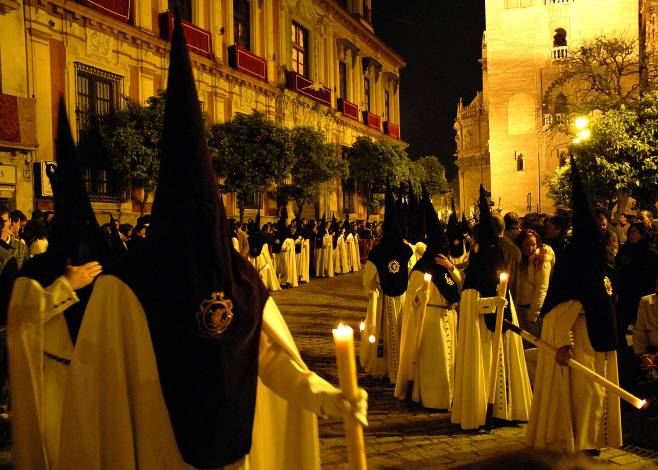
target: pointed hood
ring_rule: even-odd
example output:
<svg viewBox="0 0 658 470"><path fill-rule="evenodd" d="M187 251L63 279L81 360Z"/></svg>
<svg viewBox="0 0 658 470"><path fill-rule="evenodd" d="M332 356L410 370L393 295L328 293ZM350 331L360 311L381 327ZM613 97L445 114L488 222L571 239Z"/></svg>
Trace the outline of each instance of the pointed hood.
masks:
<svg viewBox="0 0 658 470"><path fill-rule="evenodd" d="M464 212L462 215L461 226L462 233L464 237L471 236L472 234L471 228L467 220L466 219Z"/></svg>
<svg viewBox="0 0 658 470"><path fill-rule="evenodd" d="M404 199L405 193L401 186L397 191L398 195L396 204L398 220L403 240L404 239L408 239L409 235L409 208L407 203L405 203Z"/></svg>
<svg viewBox="0 0 658 470"><path fill-rule="evenodd" d="M110 229L111 233L110 240L110 249L111 251L110 256L113 262L121 261L120 260L127 255L127 249L122 241L113 216L110 212Z"/></svg>
<svg viewBox="0 0 658 470"><path fill-rule="evenodd" d="M422 203L427 222L427 249L421 258L414 267L413 270L431 274L433 282L439 291L449 304L458 302L460 298L460 292L458 286L447 269L437 264L434 258L439 254L446 256L448 255L448 242L443 225L439 218L424 184L422 190Z"/></svg>
<svg viewBox="0 0 658 470"><path fill-rule="evenodd" d="M50 228L48 249L46 253L26 261L20 275L36 280L44 287L48 286L58 277L65 273L67 263L77 266L93 261L98 261L106 269L110 266L111 256L109 243L99 226L91 206L83 180L79 154L72 136L63 97L60 97L57 136L55 142L57 165L48 165L47 171L53 190L55 210L55 218ZM83 315L93 287L92 285L76 291L80 301L68 308L64 313L71 340L75 344Z"/></svg>
<svg viewBox="0 0 658 470"><path fill-rule="evenodd" d="M454 199L451 200L451 213L449 217L447 228L447 234L449 245L450 255L456 259L464 255L464 231L458 220L455 208Z"/></svg>
<svg viewBox="0 0 658 470"><path fill-rule="evenodd" d="M263 246L266 242L265 236L262 232L261 228L261 224L260 209L259 209L256 216L255 220L248 236L249 252L251 257L255 258L259 256L261 253Z"/></svg>
<svg viewBox="0 0 658 470"><path fill-rule="evenodd" d="M426 237L426 217L422 203L414 193L411 183L410 181L409 184L410 191L409 192L409 241L412 243L424 242Z"/></svg>
<svg viewBox="0 0 658 470"><path fill-rule="evenodd" d="M217 180L210 157L190 60L179 13L176 8L171 47L161 153L160 173L154 202L146 252L122 273L127 284L134 290L146 313L156 358L161 386L179 449L185 462L197 468L215 468L228 465L241 459L250 451L256 392L258 365L258 350L263 309L268 293L254 268L232 248L224 207L218 192ZM180 231L180 219L183 215L195 221L195 228Z"/></svg>
<svg viewBox="0 0 658 470"><path fill-rule="evenodd" d="M397 209L393 195L387 182L385 198L385 213L382 238L380 243L369 252L368 260L376 266L384 294L391 297L398 296L405 292L408 284L408 263L413 253L411 247L403 241L397 217Z"/></svg>
<svg viewBox="0 0 658 470"><path fill-rule="evenodd" d="M571 242L562 255L557 261L542 309L542 314L546 314L561 303L570 300L579 300L583 306L586 315L588 336L595 351L604 352L611 351L617 348L618 344L617 328L614 310L612 284L608 276L606 258L606 242L595 217L592 204L583 183L575 161L572 156L571 161L572 204L572 235Z"/></svg>

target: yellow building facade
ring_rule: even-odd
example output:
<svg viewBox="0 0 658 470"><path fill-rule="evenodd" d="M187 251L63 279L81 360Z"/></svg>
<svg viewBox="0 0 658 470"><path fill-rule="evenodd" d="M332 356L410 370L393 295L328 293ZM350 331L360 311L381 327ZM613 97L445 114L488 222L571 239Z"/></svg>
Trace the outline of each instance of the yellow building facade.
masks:
<svg viewBox="0 0 658 470"><path fill-rule="evenodd" d="M336 149L336 158L360 136L400 140L399 73L405 61L373 33L370 0L183 0L180 4L201 104L210 124L226 122L238 113L262 112L281 126L309 125L323 132ZM123 95L141 104L166 86L168 62L168 40L173 24L165 0L0 0L0 116L8 105L13 110L10 118L0 118L0 171L14 169L14 176L0 180L0 202L28 213L34 208L47 209L53 207L47 183L41 184L40 162L56 160L53 149L58 98L64 96L72 126L79 138L121 106ZM112 173L92 166L86 175L95 210L100 214L111 214L131 223L139 212L139 192L125 187ZM319 209L342 214L347 209L356 217L365 216L365 210L356 194L344 193L339 181L324 186ZM249 208L273 215L277 204L266 195L254 195ZM230 195L225 200L229 215L237 214L236 199Z"/></svg>
<svg viewBox="0 0 658 470"><path fill-rule="evenodd" d="M491 201L504 212L513 211L523 215L529 212L552 213L555 205L547 196L546 178L551 176L557 167L565 162L571 137L553 131L552 123L564 115L564 96L552 96L550 87L559 74L561 65L571 49L596 36L623 36L633 39L641 38L640 24L646 21L640 14L646 2L639 0L485 0L486 42L483 46L483 83L482 106L487 109L490 180L483 171L481 181L491 192ZM461 201L473 199L472 189L478 177L471 172L471 184L464 187ZM458 166L466 168L467 153L458 137ZM461 112L473 114L473 104Z"/></svg>

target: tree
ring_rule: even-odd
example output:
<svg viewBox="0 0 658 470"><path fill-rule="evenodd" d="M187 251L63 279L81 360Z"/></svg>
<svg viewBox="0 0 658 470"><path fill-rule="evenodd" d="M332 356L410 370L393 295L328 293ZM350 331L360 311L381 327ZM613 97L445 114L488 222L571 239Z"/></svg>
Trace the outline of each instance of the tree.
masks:
<svg viewBox="0 0 658 470"><path fill-rule="evenodd" d="M143 190L140 215L144 215L145 208L148 197L155 190L159 169L159 158L160 144L164 122L165 92L161 92L156 96L148 97L146 106L142 106L126 97L126 108L114 114L108 123L101 128L101 138L108 158L113 169L127 178L132 185L141 186Z"/></svg>
<svg viewBox="0 0 658 470"><path fill-rule="evenodd" d="M424 169L424 176L422 180L425 184L430 194L444 194L450 192L450 189L445 174L445 167L440 162L438 158L432 155L428 155L419 159L416 163Z"/></svg>
<svg viewBox="0 0 658 470"><path fill-rule="evenodd" d="M293 147L288 131L278 127L262 113L255 111L250 115L237 114L231 122L213 125L210 130L209 146L213 157L213 162L218 176L224 180L220 188L223 192L236 192L240 219L242 223L244 216L245 195L254 192L264 192L270 185L283 183L289 176L293 161Z"/></svg>
<svg viewBox="0 0 658 470"><path fill-rule="evenodd" d="M319 194L319 185L333 179L342 179L347 177L347 162L336 157L334 145L326 143L324 135L310 127L304 126L291 129L290 133L293 149L294 161L291 171L292 183L277 187L277 194L284 205L290 199L294 200L298 209L298 217L302 214L305 204L317 201Z"/></svg>
<svg viewBox="0 0 658 470"><path fill-rule="evenodd" d="M383 192L387 177L393 186L398 186L409 179L409 161L405 151L401 146L392 144L386 140L382 139L374 141L367 137L358 137L347 153L350 176L356 180L364 190L365 201L368 209L367 214L368 216L381 205L381 199L375 195Z"/></svg>

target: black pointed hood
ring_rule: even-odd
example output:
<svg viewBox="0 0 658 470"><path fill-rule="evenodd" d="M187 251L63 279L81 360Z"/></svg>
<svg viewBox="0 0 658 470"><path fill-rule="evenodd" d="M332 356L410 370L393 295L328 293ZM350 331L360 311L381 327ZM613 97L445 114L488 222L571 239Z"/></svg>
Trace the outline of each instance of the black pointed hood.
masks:
<svg viewBox="0 0 658 470"><path fill-rule="evenodd" d="M63 97L60 97L57 136L55 142L57 166L49 165L46 170L53 189L55 209L55 218L50 230L48 251L44 254L39 255L26 261L20 275L34 279L45 288L57 278L65 273L67 262L77 266L93 261L99 261L105 270L110 266L111 256L109 243L99 226L90 204L89 197L84 185L78 150L75 145L70 128ZM90 285L75 292L80 300L64 312L71 341L75 344L84 313L94 285Z"/></svg>
<svg viewBox="0 0 658 470"><path fill-rule="evenodd" d="M450 304L458 302L460 298L460 293L459 288L447 269L437 264L434 258L439 254L446 256L448 255L448 240L445 233L443 225L439 219L425 186L423 184L422 193L422 205L426 216L427 224L427 249L421 258L412 270L432 274L432 281L445 299Z"/></svg>
<svg viewBox="0 0 658 470"><path fill-rule="evenodd" d="M451 213L449 217L447 228L447 234L449 245L450 255L455 258L461 257L464 253L464 232L462 227L458 221L454 203L454 199L451 200Z"/></svg>
<svg viewBox="0 0 658 470"><path fill-rule="evenodd" d="M268 294L255 269L232 248L224 207L218 192L217 180L210 157L190 60L179 14L176 10L171 47L159 177L146 249L141 259L133 260L121 274L135 292L146 313L158 367L159 377L178 447L185 462L197 468L218 468L240 460L250 451L257 382L259 341L263 310ZM182 215L195 221L195 228L179 230Z"/></svg>
<svg viewBox="0 0 658 470"><path fill-rule="evenodd" d="M261 224L260 209L259 209L256 216L255 220L248 236L248 240L250 256L254 258L258 257L262 250L263 246L266 242L265 236L261 229Z"/></svg>
<svg viewBox="0 0 658 470"><path fill-rule="evenodd" d="M612 285L607 273L606 252L606 244L604 236L596 220L590 198L585 189L575 161L572 156L571 161L572 204L572 234L571 243L557 261L542 309L542 314L546 314L562 302L569 300L577 300L581 302L586 313L588 336L595 351L604 352L615 350L618 345L617 328L614 311Z"/></svg>
<svg viewBox="0 0 658 470"><path fill-rule="evenodd" d="M411 182L409 182L409 240L412 243L424 242L426 237L426 217L422 203L414 193Z"/></svg>
<svg viewBox="0 0 658 470"><path fill-rule="evenodd" d="M124 258L127 254L127 249L122 240L118 230L116 226L115 220L111 212L110 215L110 229L111 233L110 238L110 249L111 253L110 256L113 262L117 262Z"/></svg>
<svg viewBox="0 0 658 470"><path fill-rule="evenodd" d="M387 183L385 198L385 213L382 238L380 244L376 245L369 253L368 260L376 266L384 294L391 297L398 296L405 292L408 284L408 263L413 253L411 247L403 241L397 217L397 209L393 195Z"/></svg>

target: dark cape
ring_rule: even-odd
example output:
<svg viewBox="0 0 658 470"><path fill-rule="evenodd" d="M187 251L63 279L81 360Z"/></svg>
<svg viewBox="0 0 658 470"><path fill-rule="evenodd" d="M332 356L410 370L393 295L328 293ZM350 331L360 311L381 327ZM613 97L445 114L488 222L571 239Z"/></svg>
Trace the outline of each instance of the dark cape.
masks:
<svg viewBox="0 0 658 470"><path fill-rule="evenodd" d="M458 258L464 255L464 231L462 226L458 221L455 209L454 198L451 202L451 213L448 220L447 231L447 236L449 244L449 253L454 258Z"/></svg>
<svg viewBox="0 0 658 470"><path fill-rule="evenodd" d="M585 311L588 335L593 348L600 353L616 350L618 346L617 328L613 300L612 282L607 275L607 256L604 235L595 217L590 199L585 189L573 156L571 162L572 206L572 234L571 241L561 258L557 259L541 312L542 317L563 302L570 300L579 300Z"/></svg>
<svg viewBox="0 0 658 470"><path fill-rule="evenodd" d="M411 247L403 241L397 217L397 210L393 196L388 186L386 192L385 216L382 240L380 244L373 247L367 259L376 266L383 292L390 297L394 297L402 295L407 290L409 272L408 267L409 260L413 254Z"/></svg>
<svg viewBox="0 0 658 470"><path fill-rule="evenodd" d="M253 267L232 248L223 204L219 198L216 176L211 163L190 61L180 18L176 11L172 39L159 178L147 244L140 253L128 256L115 272L136 294L146 314L156 359L160 383L178 447L185 462L197 468L217 468L236 462L250 452L257 385L259 346L263 309L269 295ZM179 230L181 213L196 222L195 230Z"/></svg>
<svg viewBox="0 0 658 470"><path fill-rule="evenodd" d="M45 288L66 272L67 264L78 266L93 261L98 261L106 270L111 268L112 255L108 241L99 226L90 204L88 195L84 186L78 151L74 143L62 97L59 108L58 134L56 141L57 168L53 165L48 166L47 173L53 188L55 211L56 215L52 224L47 252L26 261L19 275L33 279ZM79 301L67 309L64 314L71 339L75 345L85 310L93 289L93 284L76 291Z"/></svg>
<svg viewBox="0 0 658 470"><path fill-rule="evenodd" d="M460 299L460 292L459 288L452 278L448 270L435 262L434 258L439 254L446 256L448 252L448 241L444 230L427 192L423 186L422 206L425 214L427 237L427 247L425 253L415 265L412 271L418 271L431 274L433 282L441 294L449 304L457 303Z"/></svg>

